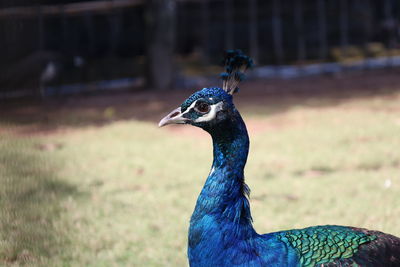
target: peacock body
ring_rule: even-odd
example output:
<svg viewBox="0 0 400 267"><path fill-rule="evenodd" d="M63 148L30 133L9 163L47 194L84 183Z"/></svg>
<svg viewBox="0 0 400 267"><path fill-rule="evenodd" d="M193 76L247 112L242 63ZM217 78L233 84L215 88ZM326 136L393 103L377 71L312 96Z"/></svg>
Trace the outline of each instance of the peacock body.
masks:
<svg viewBox="0 0 400 267"><path fill-rule="evenodd" d="M251 60L238 50L228 52L225 59L226 71L222 76L224 83L223 88L205 88L191 95L184 103L161 120L159 126L170 124L189 124L202 128L211 135L213 142L213 163L210 173L200 194L190 221L188 249L190 267L214 267L237 266L249 267L272 266L395 266L400 266L400 239L391 235L359 228L332 225L320 226L278 232L261 235L254 231L248 198L249 190L244 181L244 171L249 149L249 139L245 124L233 103L232 96L237 90L237 85L243 77L244 70L251 65Z"/></svg>

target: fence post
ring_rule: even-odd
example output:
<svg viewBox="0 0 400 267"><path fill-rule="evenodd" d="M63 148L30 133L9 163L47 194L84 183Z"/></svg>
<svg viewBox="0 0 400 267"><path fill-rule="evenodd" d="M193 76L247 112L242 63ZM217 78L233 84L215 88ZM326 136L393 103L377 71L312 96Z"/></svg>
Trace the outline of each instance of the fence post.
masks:
<svg viewBox="0 0 400 267"><path fill-rule="evenodd" d="M280 65L284 64L283 63L283 57L282 36L282 28L280 14L280 7L279 0L273 0L273 8L272 6L273 12L272 18L273 36L274 48L276 56L277 63Z"/></svg>
<svg viewBox="0 0 400 267"><path fill-rule="evenodd" d="M318 17L319 31L319 56L320 60L325 61L327 56L327 36L326 13L325 0L317 0Z"/></svg>
<svg viewBox="0 0 400 267"><path fill-rule="evenodd" d="M391 51L395 46L395 38L394 34L396 26L392 13L392 4L390 0L385 0L384 3L384 16L385 20L384 27L386 32L387 38L387 44L388 50L387 48L388 66L392 68L392 51Z"/></svg>
<svg viewBox="0 0 400 267"><path fill-rule="evenodd" d="M120 29L120 16L121 14L119 10L114 10L116 9L112 7L110 11L109 12L109 16L110 32L109 36L110 40L110 46L109 55L114 58L117 47ZM115 2L113 1L115 0L110 0L111 3Z"/></svg>
<svg viewBox="0 0 400 267"><path fill-rule="evenodd" d="M84 14L84 19L87 35L88 33L88 46L87 44L88 53L91 57L92 54L93 56L95 39L94 36L94 30L93 19L92 15L90 11L86 11Z"/></svg>
<svg viewBox="0 0 400 267"><path fill-rule="evenodd" d="M234 29L233 20L233 8L232 1L234 0L224 0L224 9L225 29L225 49L232 49L234 45L233 36L233 27Z"/></svg>
<svg viewBox="0 0 400 267"><path fill-rule="evenodd" d="M296 59L300 62L303 62L306 58L305 39L304 32L303 11L303 5L302 0L297 0L295 1L294 10L294 16L295 26L297 34L297 55L298 59Z"/></svg>
<svg viewBox="0 0 400 267"><path fill-rule="evenodd" d="M66 54L67 54L69 50L68 28L68 21L67 17L65 13L65 7L64 5L60 5L60 15L62 31L62 42L61 49L65 55Z"/></svg>
<svg viewBox="0 0 400 267"><path fill-rule="evenodd" d="M249 0L249 21L250 19L249 26L249 40L250 54L253 59L257 64L258 61L259 52L258 43L258 19L257 4L257 0Z"/></svg>
<svg viewBox="0 0 400 267"><path fill-rule="evenodd" d="M346 58L347 54L348 42L348 0L340 0L340 31L341 49L343 54Z"/></svg>
<svg viewBox="0 0 400 267"><path fill-rule="evenodd" d="M202 1L201 2L201 9L202 29L201 33L202 37L201 43L202 57L205 63L209 63L209 46L208 44L210 40L209 39L209 27L210 23L209 22L210 18L209 13L209 2L208 0L204 0Z"/></svg>
<svg viewBox="0 0 400 267"><path fill-rule="evenodd" d="M373 24L370 0L358 0L356 1L357 5L357 9L363 10L362 11L362 16L359 18L364 22L363 25L363 35L362 40L363 44L362 46L364 50L364 58L365 58L364 62L363 69L368 69L369 67L369 63L368 59L369 59L368 43L370 42L373 31Z"/></svg>
<svg viewBox="0 0 400 267"><path fill-rule="evenodd" d="M147 67L146 78L147 85L158 90L164 90L172 88L174 75L173 57L174 47L175 25L175 13L176 8L174 0L148 0L146 3L146 10L145 12L147 41L146 48L146 63Z"/></svg>
<svg viewBox="0 0 400 267"><path fill-rule="evenodd" d="M42 9L41 5L38 5L37 9L38 25L38 50L44 50L44 21Z"/></svg>
<svg viewBox="0 0 400 267"><path fill-rule="evenodd" d="M42 10L41 5L38 5L37 11L38 23L38 50L43 52L44 48L44 22ZM46 66L40 70L40 75L38 78L38 93L39 97L43 100L45 99L46 92L45 91L45 81L43 81L42 77L49 63L46 62Z"/></svg>

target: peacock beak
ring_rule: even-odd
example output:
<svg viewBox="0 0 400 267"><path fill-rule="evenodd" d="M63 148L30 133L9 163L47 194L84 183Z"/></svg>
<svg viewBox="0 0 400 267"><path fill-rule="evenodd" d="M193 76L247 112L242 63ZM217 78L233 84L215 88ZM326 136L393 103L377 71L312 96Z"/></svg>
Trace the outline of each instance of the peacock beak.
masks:
<svg viewBox="0 0 400 267"><path fill-rule="evenodd" d="M158 125L160 127L162 127L169 124L184 124L188 119L183 117L183 114L181 113L181 109L179 106L178 108L174 110L171 112L160 121Z"/></svg>

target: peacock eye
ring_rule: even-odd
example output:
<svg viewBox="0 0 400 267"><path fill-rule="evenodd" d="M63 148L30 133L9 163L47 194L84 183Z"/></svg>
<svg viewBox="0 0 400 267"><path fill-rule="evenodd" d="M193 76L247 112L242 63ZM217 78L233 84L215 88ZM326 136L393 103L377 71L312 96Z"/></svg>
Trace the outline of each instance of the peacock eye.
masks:
<svg viewBox="0 0 400 267"><path fill-rule="evenodd" d="M206 113L209 112L210 108L209 104L208 104L204 102L202 102L198 103L195 107L195 110L198 112L202 113Z"/></svg>

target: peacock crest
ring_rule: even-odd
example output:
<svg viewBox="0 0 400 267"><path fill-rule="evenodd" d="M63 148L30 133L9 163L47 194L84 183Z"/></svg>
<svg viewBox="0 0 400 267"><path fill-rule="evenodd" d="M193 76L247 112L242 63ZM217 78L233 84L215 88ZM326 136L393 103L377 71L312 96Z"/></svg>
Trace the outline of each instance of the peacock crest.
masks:
<svg viewBox="0 0 400 267"><path fill-rule="evenodd" d="M245 79L245 71L253 66L253 61L250 57L245 55L241 50L238 49L234 50L225 50L225 56L223 60L223 64L226 72L221 73L220 76L223 81L223 90L232 95L237 92L238 92L239 88L237 87L240 82Z"/></svg>

